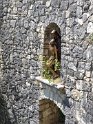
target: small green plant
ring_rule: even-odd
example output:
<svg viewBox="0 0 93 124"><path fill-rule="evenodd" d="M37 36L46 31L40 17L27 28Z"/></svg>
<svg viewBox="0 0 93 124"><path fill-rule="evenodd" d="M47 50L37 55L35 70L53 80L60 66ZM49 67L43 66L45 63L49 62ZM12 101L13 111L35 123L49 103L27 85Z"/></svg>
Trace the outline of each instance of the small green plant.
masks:
<svg viewBox="0 0 93 124"><path fill-rule="evenodd" d="M48 59L47 57L43 56L43 66L42 73L43 77L49 80L50 83L51 78L51 74L49 69L46 67L46 63Z"/></svg>
<svg viewBox="0 0 93 124"><path fill-rule="evenodd" d="M49 59L45 56L41 56L41 54L39 58L41 58L38 60L42 61L43 67L41 70L41 73L44 78L48 79L49 83L53 78L53 77L50 71L47 67L46 64L48 60ZM55 58L54 65L54 70L56 71L60 70L61 66L61 63L56 59Z"/></svg>
<svg viewBox="0 0 93 124"><path fill-rule="evenodd" d="M46 68L44 68L43 71L43 77L49 80L49 83L51 79L51 75L50 71Z"/></svg>
<svg viewBox="0 0 93 124"><path fill-rule="evenodd" d="M56 59L55 60L55 71L60 70L61 66L60 62Z"/></svg>

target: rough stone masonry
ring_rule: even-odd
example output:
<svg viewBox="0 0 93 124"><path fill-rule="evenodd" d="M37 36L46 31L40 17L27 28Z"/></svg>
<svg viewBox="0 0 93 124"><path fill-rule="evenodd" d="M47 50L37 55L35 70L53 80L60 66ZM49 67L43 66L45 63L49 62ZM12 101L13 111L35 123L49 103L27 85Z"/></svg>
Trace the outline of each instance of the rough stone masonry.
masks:
<svg viewBox="0 0 93 124"><path fill-rule="evenodd" d="M87 38L89 34L93 33L93 0L34 0L1 0L0 3L0 63L0 81L1 79L0 86L1 92L7 105L9 116L12 124L39 124L39 109L38 104L39 102L38 97L39 90L38 86L34 83L36 76L40 75L40 70L41 66L38 60L38 55L43 54L44 32L47 26L52 22L58 25L61 31L61 55L62 67L61 71L63 79L65 83L66 90L66 94L70 104L70 109L67 113L65 123L68 124L93 124L93 44L89 42ZM1 124L4 124L3 120Z"/></svg>

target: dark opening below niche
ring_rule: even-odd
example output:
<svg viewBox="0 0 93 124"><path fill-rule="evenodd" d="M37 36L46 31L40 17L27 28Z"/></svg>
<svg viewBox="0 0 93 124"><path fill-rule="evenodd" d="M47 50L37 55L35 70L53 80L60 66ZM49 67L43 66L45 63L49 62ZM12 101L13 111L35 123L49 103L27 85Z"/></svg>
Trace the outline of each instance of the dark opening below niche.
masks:
<svg viewBox="0 0 93 124"><path fill-rule="evenodd" d="M45 99L41 100L39 102L39 121L40 123L38 124L65 124L65 116L61 111L56 105L55 103L49 100Z"/></svg>

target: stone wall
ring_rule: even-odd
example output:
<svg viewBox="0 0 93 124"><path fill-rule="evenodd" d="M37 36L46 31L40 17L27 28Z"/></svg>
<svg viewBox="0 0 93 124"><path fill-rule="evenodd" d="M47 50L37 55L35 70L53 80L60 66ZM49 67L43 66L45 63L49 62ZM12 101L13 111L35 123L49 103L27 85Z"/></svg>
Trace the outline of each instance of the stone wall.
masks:
<svg viewBox="0 0 93 124"><path fill-rule="evenodd" d="M30 10L31 5L33 1L29 1L23 0L25 1L13 0L3 0L3 21L1 29L2 33L2 43L1 47L2 51L2 60L4 65L2 69L3 76L2 81L0 85L2 94L7 103L7 106L10 118L12 124L38 124L39 122L38 115L39 117L38 108L38 88L33 82L34 78L33 80L32 74L37 75L36 71L37 69L37 64L36 60L37 60L36 52L37 48L33 46L37 43L33 40L39 38L37 37L37 33L34 31L35 27L35 21L33 20L29 17L27 17L28 9Z"/></svg>
<svg viewBox="0 0 93 124"><path fill-rule="evenodd" d="M3 76L1 85L2 93L5 97L8 104L7 105L10 115L11 122L15 124L29 124L38 123L38 114L39 116L38 109L38 87L34 83L34 77L40 74L41 65L40 61L37 61L38 55L43 54L44 32L47 26L51 23L56 23L60 27L61 33L61 41L62 39L61 45L62 49L61 51L62 57L61 55L62 67L61 72L63 80L65 83L67 97L69 100L70 106L70 110L68 111L68 115L66 115L66 124L93 124L93 95L93 83L92 85L93 79L93 45L87 39L88 35L93 32L93 0L50 0L52 1L44 0L3 0L3 21L1 29L2 33L2 53L2 58L4 66L2 69Z"/></svg>

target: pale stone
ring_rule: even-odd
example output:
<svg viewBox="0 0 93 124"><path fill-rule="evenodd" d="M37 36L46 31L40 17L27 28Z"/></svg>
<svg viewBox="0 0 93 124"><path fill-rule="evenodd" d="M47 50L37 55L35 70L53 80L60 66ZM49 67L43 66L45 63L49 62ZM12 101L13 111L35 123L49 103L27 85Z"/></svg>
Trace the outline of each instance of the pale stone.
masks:
<svg viewBox="0 0 93 124"><path fill-rule="evenodd" d="M30 124L37 124L32 120L31 119Z"/></svg>
<svg viewBox="0 0 93 124"><path fill-rule="evenodd" d="M29 110L33 111L31 110L33 110L33 106L31 106L33 105L29 106Z"/></svg>
<svg viewBox="0 0 93 124"><path fill-rule="evenodd" d="M66 18L68 18L70 14L70 11L67 10L66 13Z"/></svg>
<svg viewBox="0 0 93 124"><path fill-rule="evenodd" d="M87 28L87 33L93 33L93 23L91 22L89 22Z"/></svg>
<svg viewBox="0 0 93 124"><path fill-rule="evenodd" d="M28 86L29 88L30 84L31 83L26 82L26 86Z"/></svg>
<svg viewBox="0 0 93 124"><path fill-rule="evenodd" d="M73 63L69 63L68 66L69 68L75 71L77 71L77 69Z"/></svg>
<svg viewBox="0 0 93 124"><path fill-rule="evenodd" d="M92 88L92 93L93 91L93 86Z"/></svg>
<svg viewBox="0 0 93 124"><path fill-rule="evenodd" d="M14 7L13 9L13 13L17 13L17 7Z"/></svg>
<svg viewBox="0 0 93 124"><path fill-rule="evenodd" d="M23 4L26 4L27 2L27 0L23 0Z"/></svg>
<svg viewBox="0 0 93 124"><path fill-rule="evenodd" d="M86 71L82 69L78 69L78 70L80 73L84 73Z"/></svg>
<svg viewBox="0 0 93 124"><path fill-rule="evenodd" d="M49 1L47 1L46 4L47 7L49 7L51 2Z"/></svg>
<svg viewBox="0 0 93 124"><path fill-rule="evenodd" d="M83 119L81 119L79 124L86 124L86 121L85 123Z"/></svg>
<svg viewBox="0 0 93 124"><path fill-rule="evenodd" d="M79 122L80 120L80 114L81 114L78 109L77 111L76 109L76 118Z"/></svg>
<svg viewBox="0 0 93 124"><path fill-rule="evenodd" d="M74 88L71 92L71 97L75 100L79 100L81 97L83 93L75 89Z"/></svg>
<svg viewBox="0 0 93 124"><path fill-rule="evenodd" d="M89 51L87 51L86 56L87 59L90 59L91 55L91 52Z"/></svg>
<svg viewBox="0 0 93 124"><path fill-rule="evenodd" d="M29 9L31 10L33 7L33 5L31 5Z"/></svg>
<svg viewBox="0 0 93 124"><path fill-rule="evenodd" d="M77 5L82 6L83 6L84 2L81 0L77 0Z"/></svg>
<svg viewBox="0 0 93 124"><path fill-rule="evenodd" d="M10 25L13 27L15 27L16 20L11 20Z"/></svg>
<svg viewBox="0 0 93 124"><path fill-rule="evenodd" d="M50 12L52 9L52 7L50 7L49 10Z"/></svg>
<svg viewBox="0 0 93 124"><path fill-rule="evenodd" d="M10 54L10 59L11 63L13 60L13 56L14 55Z"/></svg>
<svg viewBox="0 0 93 124"><path fill-rule="evenodd" d="M29 9L28 12L28 17L32 16L31 15L32 10Z"/></svg>
<svg viewBox="0 0 93 124"><path fill-rule="evenodd" d="M89 21L93 22L93 16L90 16L89 19Z"/></svg>
<svg viewBox="0 0 93 124"><path fill-rule="evenodd" d="M84 81L80 80L76 83L76 89L81 90L82 90L82 86L83 82Z"/></svg>
<svg viewBox="0 0 93 124"><path fill-rule="evenodd" d="M89 82L90 80L91 79L85 76L84 79L85 81Z"/></svg>
<svg viewBox="0 0 93 124"><path fill-rule="evenodd" d="M87 16L87 18L91 15L89 13L86 13L82 14Z"/></svg>
<svg viewBox="0 0 93 124"><path fill-rule="evenodd" d="M9 8L8 10L9 14L11 12L11 8Z"/></svg>
<svg viewBox="0 0 93 124"><path fill-rule="evenodd" d="M83 25L83 20L78 18L77 21L80 25Z"/></svg>
<svg viewBox="0 0 93 124"><path fill-rule="evenodd" d="M66 27L66 34L69 34L70 32L70 28L68 27Z"/></svg>
<svg viewBox="0 0 93 124"><path fill-rule="evenodd" d="M88 18L90 15L89 13L84 13L83 16L83 22L86 22Z"/></svg>
<svg viewBox="0 0 93 124"><path fill-rule="evenodd" d="M86 81L89 82L90 80L90 78L86 78Z"/></svg>
<svg viewBox="0 0 93 124"><path fill-rule="evenodd" d="M63 89L65 86L61 84L58 84L57 87L59 89Z"/></svg>
<svg viewBox="0 0 93 124"><path fill-rule="evenodd" d="M77 17L81 18L82 16L82 7L78 6L77 7Z"/></svg>
<svg viewBox="0 0 93 124"><path fill-rule="evenodd" d="M29 55L28 54L27 59L30 59L32 57Z"/></svg>
<svg viewBox="0 0 93 124"><path fill-rule="evenodd" d="M29 27L28 21L24 21L24 27L27 28Z"/></svg>
<svg viewBox="0 0 93 124"><path fill-rule="evenodd" d="M90 71L86 71L86 77L90 77L91 76L91 72Z"/></svg>
<svg viewBox="0 0 93 124"><path fill-rule="evenodd" d="M40 32L40 28L39 27L35 30L38 32ZM40 34L40 36L41 36L41 35Z"/></svg>

